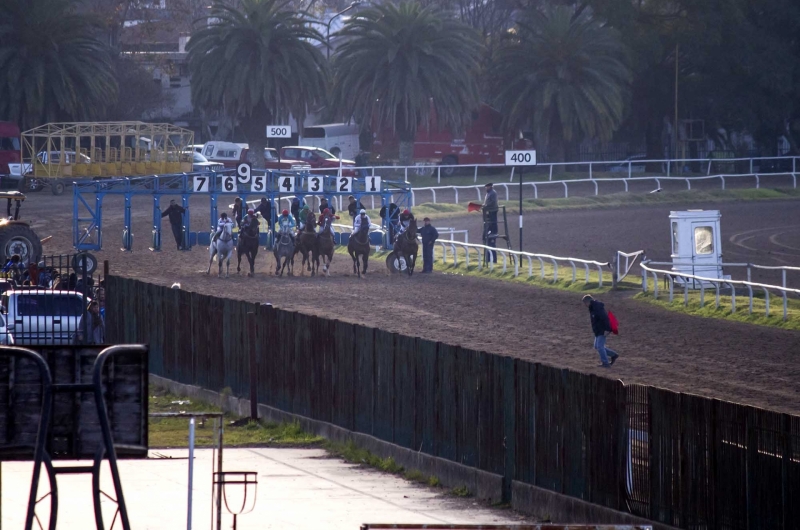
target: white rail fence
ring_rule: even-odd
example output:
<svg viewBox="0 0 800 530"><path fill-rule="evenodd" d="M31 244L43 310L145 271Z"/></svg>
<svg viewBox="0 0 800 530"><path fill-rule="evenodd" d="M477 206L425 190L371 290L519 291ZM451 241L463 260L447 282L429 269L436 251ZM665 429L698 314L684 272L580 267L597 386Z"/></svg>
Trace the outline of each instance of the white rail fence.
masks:
<svg viewBox="0 0 800 530"><path fill-rule="evenodd" d="M559 282L560 275L559 263L572 272L571 279L572 284L578 281L578 268L582 269L585 284L590 283L590 271L596 269L598 276L598 285L603 287L603 268L609 267L609 263L568 257L561 257L544 254L522 252L476 244L437 240L436 244L442 248L442 264L452 263L455 267L462 262L468 267L475 263L479 271L486 267L493 271L497 266L487 254L495 251L502 260L502 273L507 273L512 266L515 278L525 271L522 262L526 260L528 278L538 275L542 281L551 275L553 283ZM552 275L546 273L545 263L553 268ZM538 262L537 272L534 272L534 262ZM474 262L472 256L473 251L475 255ZM564 278L569 278L568 272Z"/></svg>
<svg viewBox="0 0 800 530"><path fill-rule="evenodd" d="M646 164L659 164L666 177L683 173L687 164L704 165L706 175L711 175L713 169L742 163L747 169L747 174L754 174L759 172L763 163L772 162L776 164L783 162L785 171L789 172L788 166L791 166L791 173L798 173L800 157L786 156L777 157L666 159L636 159L632 160L542 163L537 164L537 173L547 171L549 180L553 180L554 172L557 176L561 169L586 173L591 180L595 172L607 172L627 174L627 178L632 178L634 173L643 171ZM437 183L441 183L442 173L446 177L457 171L463 172L471 170L477 183L479 169L505 169L509 171L511 181L513 181L515 168L499 164L449 165L420 162L410 166L393 165L389 166L340 166L336 172L352 171L362 175L372 175L383 172L402 172L406 181L409 175L428 176L436 175ZM333 168L316 168L307 171L319 173L330 173Z"/></svg>
<svg viewBox="0 0 800 530"><path fill-rule="evenodd" d="M683 273L676 271L651 268L651 265L669 265L668 263L660 262L643 261L640 265L642 272L642 290L647 294L649 287L648 275L652 277L654 298L658 299L658 276L661 275L668 285L669 299L671 304L674 300L674 286L677 279L683 286L684 305L688 307L690 284L700 289L700 307L704 307L706 286L710 284L715 292L715 309L720 307L720 292L726 286L730 289L731 307L731 312L736 313L736 286L747 289L749 302L749 314L753 313L754 292L763 291L765 303L765 315L770 317L770 291L778 292L782 300L783 318L785 322L788 318L788 295L795 295L800 296L800 289L794 289L786 287L786 270L800 271L800 268L792 267L769 267L750 264L726 264L725 267L738 266L748 266L748 279L750 275L750 268L769 269L783 269L783 285L779 286L747 281L708 277Z"/></svg>
<svg viewBox="0 0 800 530"><path fill-rule="evenodd" d="M692 190L692 182L719 180L722 190L726 190L726 179L752 179L756 189L760 188L762 178L769 177L791 177L793 188L797 188L797 175L793 173L784 173L754 174L724 174L704 176L686 177L652 176L622 178L582 179L530 182L524 182L523 186L533 187L534 198L538 200L540 187L547 186L559 186L563 188L564 198L569 198L569 184L592 183L594 186L594 195L599 196L599 183L617 183L621 182L624 186L624 191L629 192L629 182L650 181L654 182L656 189L660 189L662 181L684 181L687 190ZM479 203L483 200L482 196L483 185L467 185L465 186L442 186L418 188L411 188L412 206L416 206L418 194L431 193L431 203L437 204L437 191L443 191L454 192L456 205L460 203L460 198L466 192L470 197L474 196ZM520 184L494 183L494 188L501 188L504 192L506 201L512 200L510 186L517 190ZM461 189L463 194L458 194Z"/></svg>

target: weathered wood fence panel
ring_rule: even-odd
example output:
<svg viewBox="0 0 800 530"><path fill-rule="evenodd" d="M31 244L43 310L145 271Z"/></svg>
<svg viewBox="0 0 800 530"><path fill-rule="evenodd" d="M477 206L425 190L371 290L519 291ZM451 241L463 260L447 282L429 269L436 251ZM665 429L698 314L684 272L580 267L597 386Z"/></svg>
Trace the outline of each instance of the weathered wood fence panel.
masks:
<svg viewBox="0 0 800 530"><path fill-rule="evenodd" d="M150 343L150 372L217 391L229 388L234 395L250 397L250 355L256 355L259 402L370 435L389 442L504 476L504 495L510 496L512 479L683 528L731 530L800 529L800 417L639 385L625 385L621 382L338 321L166 288L128 279L107 278L107 330L113 342ZM8 397L0 384L0 401Z"/></svg>

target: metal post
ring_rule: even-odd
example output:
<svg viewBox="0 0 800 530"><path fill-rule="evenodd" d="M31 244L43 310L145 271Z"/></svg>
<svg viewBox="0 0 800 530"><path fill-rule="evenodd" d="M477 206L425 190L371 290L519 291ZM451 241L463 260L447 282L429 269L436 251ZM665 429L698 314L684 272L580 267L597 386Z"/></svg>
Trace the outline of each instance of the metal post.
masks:
<svg viewBox="0 0 800 530"><path fill-rule="evenodd" d="M218 440L219 448L217 456L217 472L222 474L223 468L223 429L224 417L220 416L218 420ZM216 505L216 530L221 530L221 516L222 506L221 502L222 492L222 481L218 480L217 486Z"/></svg>
<svg viewBox="0 0 800 530"><path fill-rule="evenodd" d="M189 233L190 235L190 199L189 195L182 195L182 205L185 210L183 217L183 221L182 225L183 229L182 240L183 246L183 250L190 250L191 247L190 242Z"/></svg>
<svg viewBox="0 0 800 530"><path fill-rule="evenodd" d="M250 343L249 348L249 361L250 375L249 379L250 389L250 416L251 420L258 421L258 381L256 340L256 329L257 321L255 312L247 312L247 318L248 322Z"/></svg>
<svg viewBox="0 0 800 530"><path fill-rule="evenodd" d="M195 437L195 418L191 416L189 423L189 451L188 474L188 493L187 516L187 530L191 530L192 526L192 513L193 491L193 468Z"/></svg>
<svg viewBox="0 0 800 530"><path fill-rule="evenodd" d="M520 166L519 198L519 251L522 252L523 250L523 208L522 197L523 193L524 173L524 166Z"/></svg>

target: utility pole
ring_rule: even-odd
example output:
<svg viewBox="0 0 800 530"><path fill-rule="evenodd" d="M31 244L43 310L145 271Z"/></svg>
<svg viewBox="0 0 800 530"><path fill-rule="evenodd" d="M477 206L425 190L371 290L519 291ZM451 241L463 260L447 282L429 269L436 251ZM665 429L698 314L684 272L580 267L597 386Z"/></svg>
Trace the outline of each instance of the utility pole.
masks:
<svg viewBox="0 0 800 530"><path fill-rule="evenodd" d="M675 53L675 88L674 111L673 137L674 153L674 157L677 161L678 155L678 107L679 85L679 44L676 42Z"/></svg>

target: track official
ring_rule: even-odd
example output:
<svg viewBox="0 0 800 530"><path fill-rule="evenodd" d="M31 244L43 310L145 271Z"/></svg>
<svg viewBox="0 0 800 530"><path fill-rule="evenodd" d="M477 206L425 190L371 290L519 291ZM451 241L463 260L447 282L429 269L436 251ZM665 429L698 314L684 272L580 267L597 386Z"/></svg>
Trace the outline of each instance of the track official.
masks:
<svg viewBox="0 0 800 530"><path fill-rule="evenodd" d="M433 265L433 251L435 242L439 236L438 232L435 227L432 226L429 218L427 217L423 218L424 224L419 230L422 239L422 244L423 266L422 273L431 273Z"/></svg>
<svg viewBox="0 0 800 530"><path fill-rule="evenodd" d="M176 204L175 200L170 200L170 206L163 212L161 217L168 217L177 246L178 251L183 249L182 227L183 215L186 212L184 208Z"/></svg>

